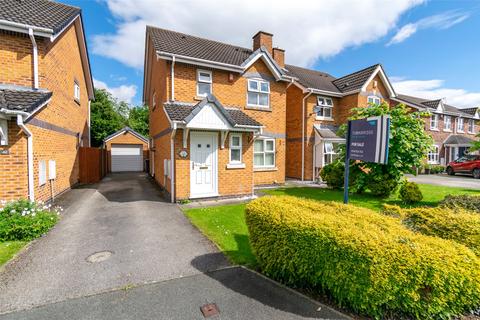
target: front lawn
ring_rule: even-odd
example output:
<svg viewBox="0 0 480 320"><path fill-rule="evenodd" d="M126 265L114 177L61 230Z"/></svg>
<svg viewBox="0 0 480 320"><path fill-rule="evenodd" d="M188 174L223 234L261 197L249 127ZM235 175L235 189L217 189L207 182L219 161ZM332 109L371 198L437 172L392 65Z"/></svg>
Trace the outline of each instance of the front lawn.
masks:
<svg viewBox="0 0 480 320"><path fill-rule="evenodd" d="M256 263L256 259L251 250L248 231L245 221L245 204L232 205L212 207L197 209L190 209L184 210L187 216L197 228L198 228L222 250L230 259L233 263L255 267ZM272 195L288 195L326 201L343 201L343 191L318 188L304 187L296 188L292 187L269 190L265 190L265 193ZM448 194L480 194L475 190L469 189L427 185L421 184L420 188L425 198L417 205L422 206L434 206ZM352 195L350 197L350 203L356 205L376 210L380 210L383 203L402 205L397 196L393 196L387 199L380 199L367 194L361 195Z"/></svg>
<svg viewBox="0 0 480 320"><path fill-rule="evenodd" d="M9 260L19 251L25 246L27 242L23 241L8 241L6 242L0 242L0 266L1 266Z"/></svg>

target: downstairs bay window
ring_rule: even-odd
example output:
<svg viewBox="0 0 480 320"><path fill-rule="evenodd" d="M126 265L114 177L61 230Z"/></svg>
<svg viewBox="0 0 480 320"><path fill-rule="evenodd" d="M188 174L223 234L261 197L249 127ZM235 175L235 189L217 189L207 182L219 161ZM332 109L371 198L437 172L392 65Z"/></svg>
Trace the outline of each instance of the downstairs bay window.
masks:
<svg viewBox="0 0 480 320"><path fill-rule="evenodd" d="M331 142L325 142L324 145L324 166L329 164L331 163L338 158L338 144Z"/></svg>
<svg viewBox="0 0 480 320"><path fill-rule="evenodd" d="M254 141L254 168L275 168L275 139L262 139L260 138Z"/></svg>
<svg viewBox="0 0 480 320"><path fill-rule="evenodd" d="M8 145L8 124L7 120L3 119L0 119L0 146L4 146Z"/></svg>

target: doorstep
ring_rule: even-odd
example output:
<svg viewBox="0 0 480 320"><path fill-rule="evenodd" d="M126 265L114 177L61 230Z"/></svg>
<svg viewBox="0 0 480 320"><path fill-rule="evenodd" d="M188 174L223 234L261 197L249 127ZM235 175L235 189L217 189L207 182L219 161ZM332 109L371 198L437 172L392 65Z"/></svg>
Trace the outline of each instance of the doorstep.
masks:
<svg viewBox="0 0 480 320"><path fill-rule="evenodd" d="M256 195L251 195L247 196L237 197L226 198L222 198L196 199L191 199L189 203L182 204L178 204L182 209L201 208L205 207L218 206L246 203L256 198Z"/></svg>

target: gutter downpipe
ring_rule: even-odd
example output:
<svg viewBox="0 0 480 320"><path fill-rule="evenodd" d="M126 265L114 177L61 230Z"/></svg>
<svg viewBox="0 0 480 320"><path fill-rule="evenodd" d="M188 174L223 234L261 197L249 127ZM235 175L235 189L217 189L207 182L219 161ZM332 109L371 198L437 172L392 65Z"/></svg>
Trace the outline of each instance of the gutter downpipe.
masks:
<svg viewBox="0 0 480 320"><path fill-rule="evenodd" d="M302 164L301 177L301 181L304 181L304 177L305 165L304 167L305 161L305 115L306 99L314 92L310 89L309 88L308 94L303 98L302 103Z"/></svg>
<svg viewBox="0 0 480 320"><path fill-rule="evenodd" d="M174 151L174 139L175 139L177 127L175 122L173 125L173 129L171 133L170 145L171 161L170 167L171 177L170 175L171 183L171 203L175 203L175 178Z"/></svg>
<svg viewBox="0 0 480 320"><path fill-rule="evenodd" d="M33 50L33 63L34 83L34 88L37 89L39 88L39 84L38 65L38 49L37 45L33 31L33 28L29 28L28 31L29 36L32 44Z"/></svg>
<svg viewBox="0 0 480 320"><path fill-rule="evenodd" d="M35 201L34 191L33 162L33 136L30 130L26 126L24 122L23 117L27 118L31 115L29 113L20 111L14 111L1 108L0 111L2 113L13 115L16 115L17 119L17 125L20 127L27 137L27 164L28 186L28 196L30 201Z"/></svg>
<svg viewBox="0 0 480 320"><path fill-rule="evenodd" d="M171 100L174 101L175 101L175 84L174 79L175 75L174 70L175 72L175 55L172 55L171 72Z"/></svg>

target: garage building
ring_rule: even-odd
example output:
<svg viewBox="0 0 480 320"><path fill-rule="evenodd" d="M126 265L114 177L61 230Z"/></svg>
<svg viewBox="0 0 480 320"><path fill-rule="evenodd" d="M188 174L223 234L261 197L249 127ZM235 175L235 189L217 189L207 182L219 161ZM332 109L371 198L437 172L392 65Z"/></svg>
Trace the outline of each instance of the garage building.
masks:
<svg viewBox="0 0 480 320"><path fill-rule="evenodd" d="M148 159L148 139L143 136L129 127L125 127L109 136L104 140L104 146L107 152L108 161L107 162L108 172L139 172L144 171L145 164L144 163L144 159Z"/></svg>

